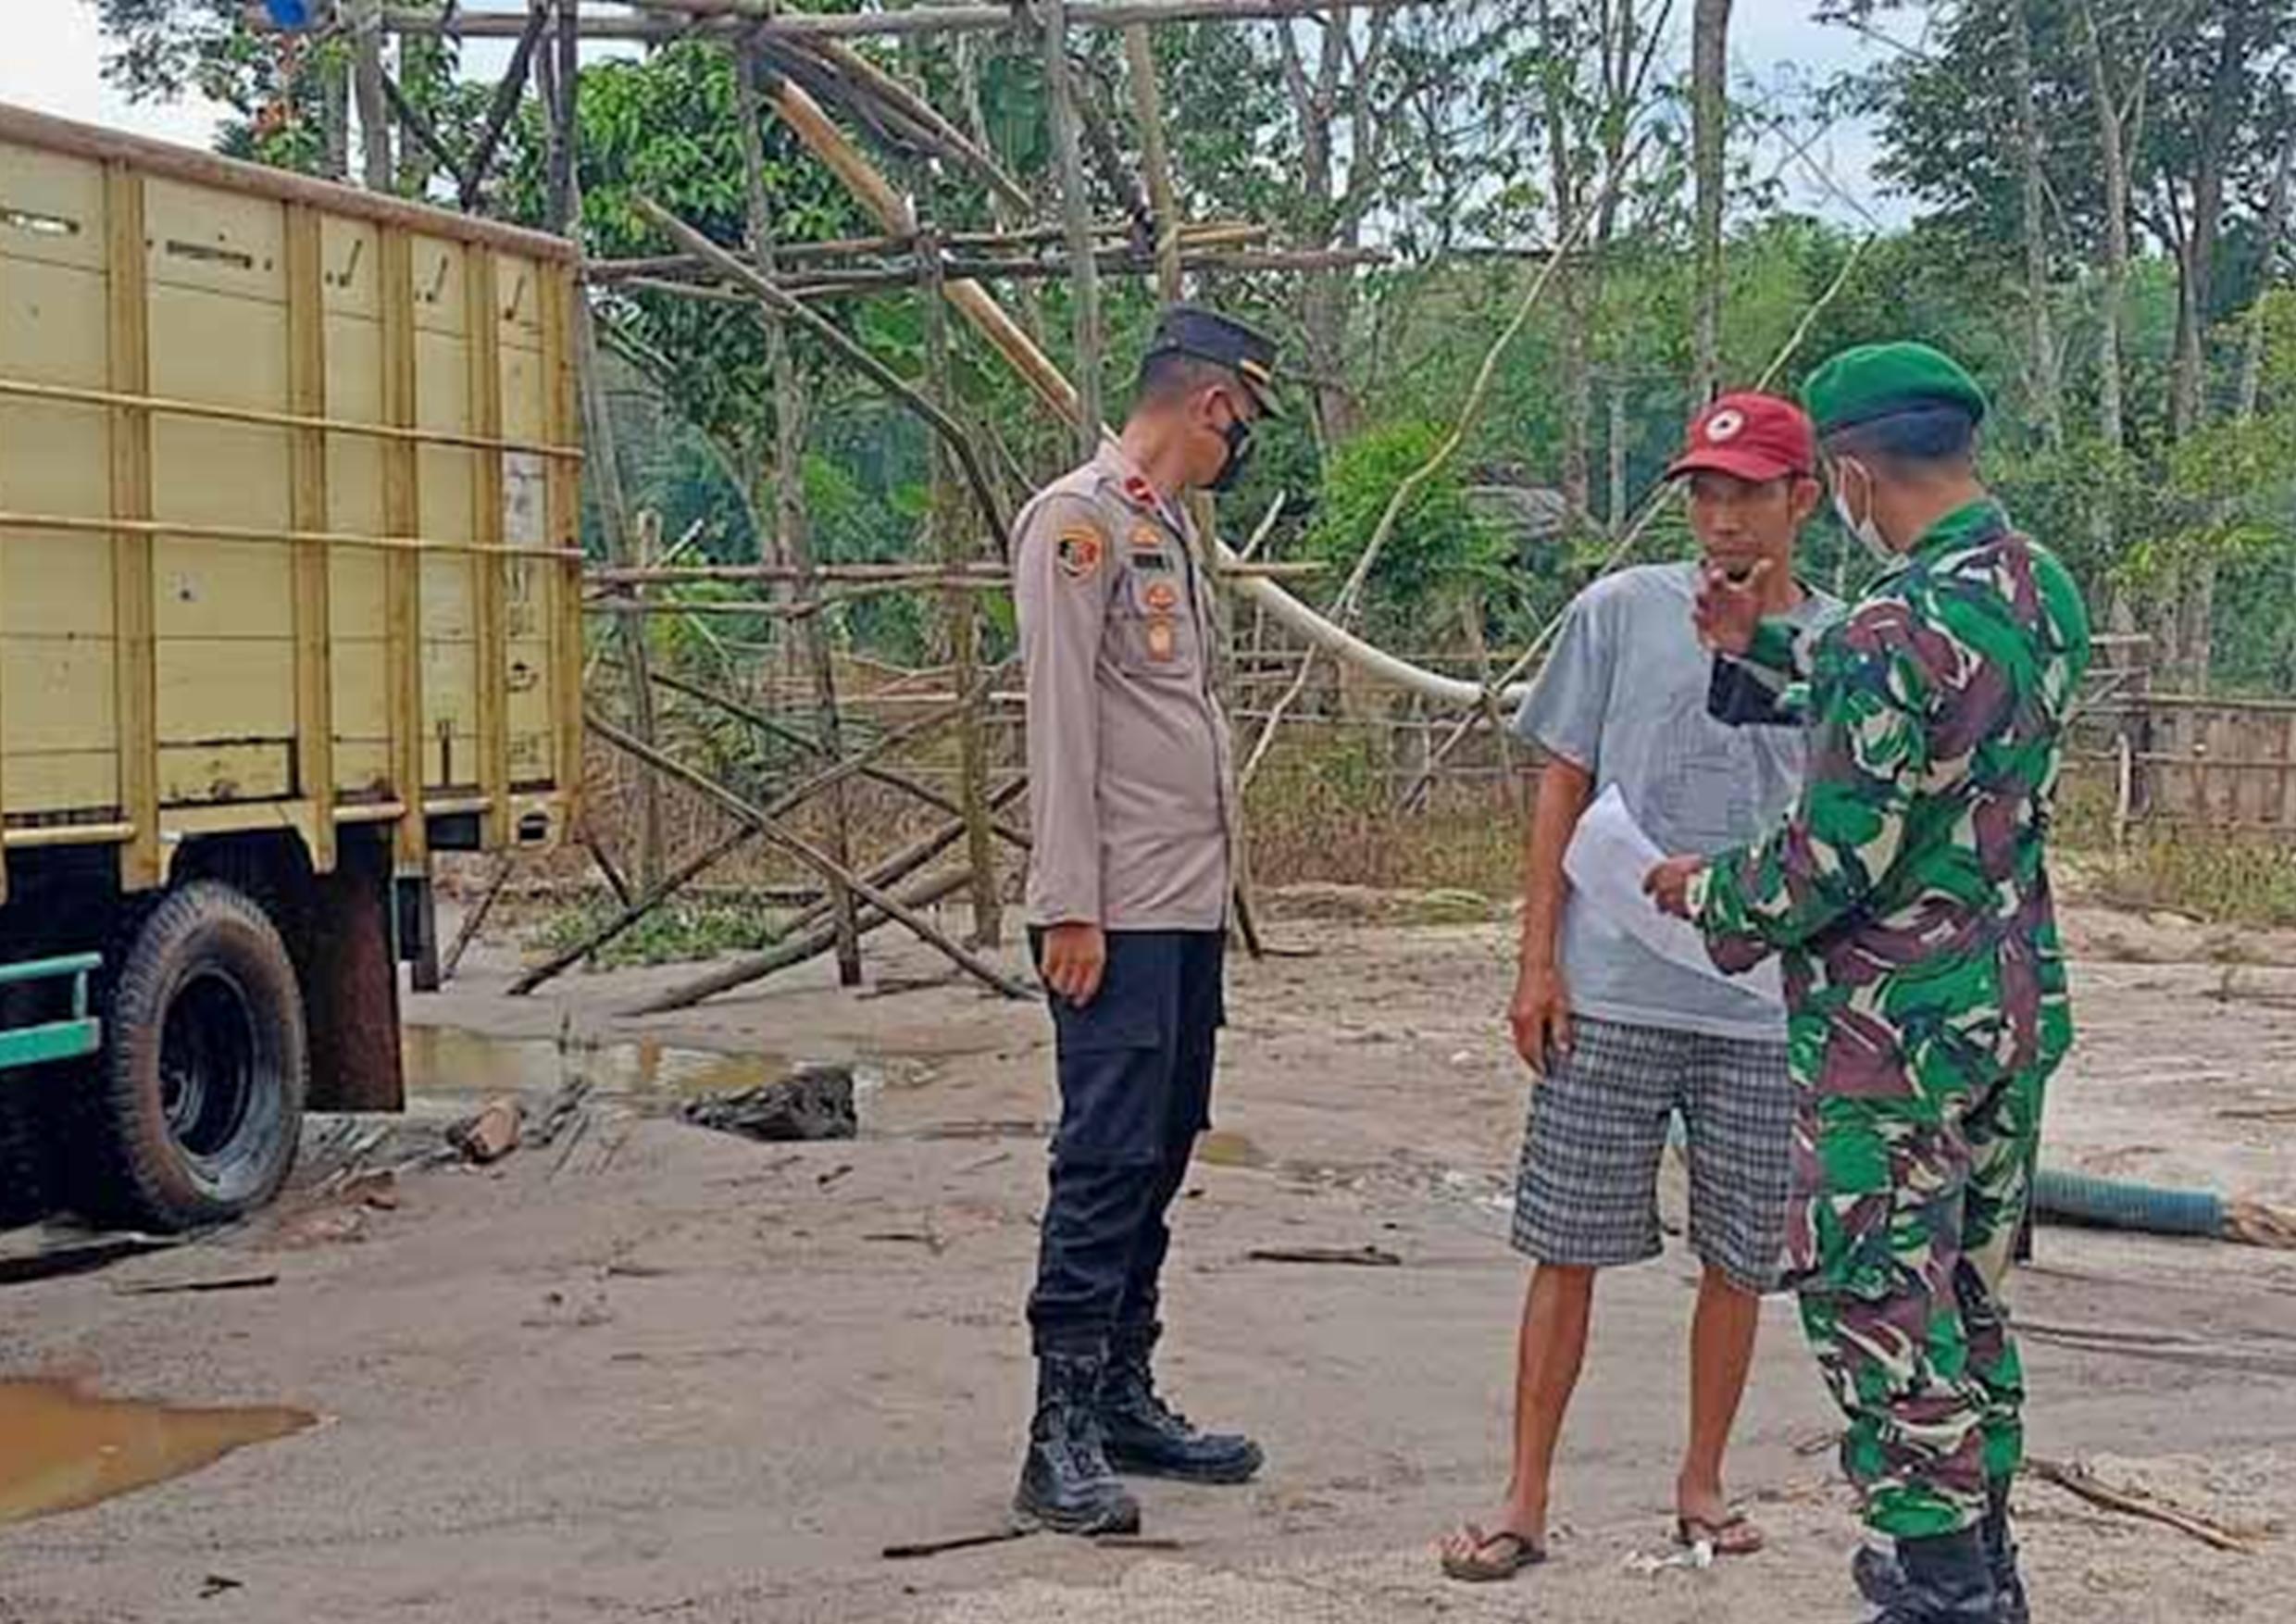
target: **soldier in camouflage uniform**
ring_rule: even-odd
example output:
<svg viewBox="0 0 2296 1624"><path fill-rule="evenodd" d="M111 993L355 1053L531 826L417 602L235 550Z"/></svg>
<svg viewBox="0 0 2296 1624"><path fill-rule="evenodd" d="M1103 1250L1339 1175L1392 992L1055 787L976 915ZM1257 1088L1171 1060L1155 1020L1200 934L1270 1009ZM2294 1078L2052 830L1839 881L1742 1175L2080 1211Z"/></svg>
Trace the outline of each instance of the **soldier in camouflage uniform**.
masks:
<svg viewBox="0 0 2296 1624"><path fill-rule="evenodd" d="M1897 1542L1895 1562L1865 1557L1858 1579L1889 1624L2022 1622L2027 1609L2007 1523L2009 1486L2022 1460L2024 1379L2000 1292L2028 1199L2046 1082L2072 1041L2066 978L2043 856L2065 717L2090 654L2080 590L2055 556L2018 532L1976 479L1971 453L1985 398L1962 368L1926 346L1895 344L1847 351L1816 373L1804 390L1842 523L1884 562L1884 573L1843 618L1815 637L1755 618L1750 589L1715 582L1698 606L1702 632L1808 714L1814 732L1799 807L1762 843L1710 859L1672 858L1649 877L1658 905L1695 921L1718 965L1738 971L1781 954L1789 995L1791 1066L1799 1090L1788 1258L1808 1340L1849 1422L1841 1455L1872 1530Z"/></svg>

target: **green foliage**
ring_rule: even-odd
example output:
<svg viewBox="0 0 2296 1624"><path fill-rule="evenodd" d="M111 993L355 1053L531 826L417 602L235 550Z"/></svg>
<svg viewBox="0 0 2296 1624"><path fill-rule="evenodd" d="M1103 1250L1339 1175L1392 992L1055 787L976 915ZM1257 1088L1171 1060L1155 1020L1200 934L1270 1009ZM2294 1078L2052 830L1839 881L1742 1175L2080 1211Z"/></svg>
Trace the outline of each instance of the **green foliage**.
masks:
<svg viewBox="0 0 2296 1624"><path fill-rule="evenodd" d="M787 916L754 897L738 894L715 896L689 894L667 902L597 952L591 964L605 970L705 960L730 952L755 951L780 938ZM613 896L604 893L550 914L529 936L529 946L553 956L575 948L620 915L622 908Z"/></svg>
<svg viewBox="0 0 2296 1624"><path fill-rule="evenodd" d="M1454 462L1422 483L1402 510L1367 581L1368 625L1391 633L1424 633L1457 622L1458 616L1480 598L1511 591L1506 539L1477 517L1466 502ZM1399 485L1434 456L1447 432L1436 424L1406 421L1371 430L1334 454L1303 550L1329 563L1333 585L1345 579L1370 544Z"/></svg>

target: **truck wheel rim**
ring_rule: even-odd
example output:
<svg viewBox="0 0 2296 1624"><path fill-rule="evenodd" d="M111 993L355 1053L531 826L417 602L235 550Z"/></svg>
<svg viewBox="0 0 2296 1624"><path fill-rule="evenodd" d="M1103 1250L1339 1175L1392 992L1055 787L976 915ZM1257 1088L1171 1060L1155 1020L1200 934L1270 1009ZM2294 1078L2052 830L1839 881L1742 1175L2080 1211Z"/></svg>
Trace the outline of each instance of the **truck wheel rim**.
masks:
<svg viewBox="0 0 2296 1624"><path fill-rule="evenodd" d="M170 1003L163 1026L160 1069L163 1105L170 1138L201 1175L211 1179L226 1170L253 1107L258 1048L254 1017L245 993L234 977L209 968L187 981Z"/></svg>

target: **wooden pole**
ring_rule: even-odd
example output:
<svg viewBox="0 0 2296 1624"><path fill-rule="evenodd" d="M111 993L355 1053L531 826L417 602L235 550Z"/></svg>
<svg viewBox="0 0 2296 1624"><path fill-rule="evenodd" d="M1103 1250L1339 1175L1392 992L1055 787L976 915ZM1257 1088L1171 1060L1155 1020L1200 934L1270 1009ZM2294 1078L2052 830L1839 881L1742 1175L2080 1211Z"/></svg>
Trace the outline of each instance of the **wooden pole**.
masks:
<svg viewBox="0 0 2296 1624"><path fill-rule="evenodd" d="M805 443L803 392L780 312L768 307L764 315L773 387L775 432L773 504L779 556L796 570L794 591L799 604L811 604L819 595L809 522L804 498L803 463ZM757 274L769 281L775 274L770 199L766 180L757 48L746 43L739 51L740 119L744 163L747 237ZM832 758L843 756L833 656L829 631L818 615L805 615L797 621L800 639L811 681L818 736ZM863 978L858 916L851 889L832 873L828 883L837 937L836 948L840 985L858 987ZM842 784L831 790L824 811L829 856L839 871L851 868L849 802Z"/></svg>
<svg viewBox="0 0 2296 1624"><path fill-rule="evenodd" d="M830 882L841 884L891 917L968 974L1006 996L1023 999L1032 996L1031 991L953 941L924 917L779 824L779 818L696 770L647 745L594 715L588 723L594 735L665 776L687 786L755 831L759 837L793 856Z"/></svg>
<svg viewBox="0 0 2296 1624"><path fill-rule="evenodd" d="M594 319L585 297L573 300L577 368L588 452L585 464L611 561L619 568L642 566L633 552L634 530L618 456L618 438L604 381ZM568 44L578 37L565 27L579 15L579 0L558 0L561 35L554 74L554 113L557 229L569 238L579 235L581 206L579 178L578 67ZM640 738L652 742L656 732L652 686L647 675L651 656L643 605L633 598L627 612L616 615L616 638L624 671L631 722ZM666 857L659 784L648 777L640 782L636 875L641 890L652 889L662 878Z"/></svg>
<svg viewBox="0 0 2296 1624"><path fill-rule="evenodd" d="M973 915L972 945L984 948L1000 947L1004 937L998 871L987 781L987 685L978 683L979 650L978 602L972 593L952 589L940 595L948 656L958 691L977 695L958 725L959 794L966 842ZM932 271L924 290L926 390L943 412L953 411L956 401L951 375L947 311L931 231L937 224L930 171L923 178L928 205L920 258ZM934 551L943 570L953 573L967 568L967 534L949 452L938 438L931 446L929 518Z"/></svg>
<svg viewBox="0 0 2296 1624"><path fill-rule="evenodd" d="M1145 25L1134 24L1126 28L1124 37L1129 85L1143 157L1143 166L1156 232L1155 245L1160 296L1168 302L1181 298L1183 292L1180 255L1181 223L1164 128L1160 90L1151 32Z"/></svg>
<svg viewBox="0 0 2296 1624"><path fill-rule="evenodd" d="M1067 0L1043 0L1043 50L1050 119L1070 267L1070 291L1073 306L1074 376L1078 393L1079 459L1088 460L1097 453L1104 416L1102 393L1103 338L1098 287L1098 266L1091 229L1090 203L1080 160L1077 114L1067 47Z"/></svg>

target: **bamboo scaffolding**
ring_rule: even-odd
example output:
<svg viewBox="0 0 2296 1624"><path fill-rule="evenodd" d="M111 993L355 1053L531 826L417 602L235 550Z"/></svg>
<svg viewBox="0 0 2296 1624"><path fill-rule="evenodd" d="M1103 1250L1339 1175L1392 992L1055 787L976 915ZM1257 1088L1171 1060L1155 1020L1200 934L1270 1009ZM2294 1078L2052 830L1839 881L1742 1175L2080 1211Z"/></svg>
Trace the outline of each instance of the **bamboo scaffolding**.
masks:
<svg viewBox="0 0 2296 1624"><path fill-rule="evenodd" d="M841 40L1010 31L1019 25L1010 5L918 6L900 10L843 14L791 12L767 0L730 0L722 6L705 0L673 6L649 0L651 8L678 16L596 15L578 24L581 39L664 43L693 38L755 38L764 42ZM1443 0L1080 0L1069 7L1071 27L1120 29L1134 24L1216 21L1263 21L1343 12L1390 10L1439 4ZM462 9L447 14L393 7L381 14L385 31L468 39L518 37L526 24L525 14ZM250 25L258 32L284 31L259 19Z"/></svg>
<svg viewBox="0 0 2296 1624"><path fill-rule="evenodd" d="M743 826L691 859L646 891L613 920L543 964L527 971L510 989L512 995L526 995L611 943L716 864L727 858L757 837L758 831L745 821ZM777 797L761 812L775 817L784 816L899 747L947 726L971 699L961 696L883 735L864 749L840 760Z"/></svg>
<svg viewBox="0 0 2296 1624"><path fill-rule="evenodd" d="M924 238L918 233L794 243L777 247L777 260L785 268L837 259L880 257L915 253ZM1050 227L1000 231L955 231L936 234L935 243L942 251L1014 251L1059 245L1065 242L1065 228ZM693 255L672 254L589 261L584 271L593 283L607 283L634 275L667 276L706 271L708 263ZM1234 248L1265 243L1274 234L1269 227L1239 222L1207 222L1181 227L1181 245L1204 248ZM1129 221L1103 222L1094 227L1095 236L1129 243L1132 232Z"/></svg>
<svg viewBox="0 0 2296 1624"><path fill-rule="evenodd" d="M834 928L823 923L824 906L817 903L793 921L782 941L761 953L734 960L654 998L629 1012L633 1017L660 1015L682 1010L819 956L833 947ZM866 878L877 887L895 886L939 857L965 837L968 822L961 816L933 834L885 860ZM915 909L935 905L968 886L973 877L969 868L950 872L905 893L903 901ZM1008 805L1025 790L1025 779L1010 781L988 799L992 808ZM892 921L892 917L871 906L861 917L860 929L867 934Z"/></svg>
<svg viewBox="0 0 2296 1624"><path fill-rule="evenodd" d="M736 699L659 671L653 674L656 684L713 707L761 731L816 755L833 757L833 754L821 740ZM951 817L964 817L963 807L911 777L880 766L865 764L858 775L912 796ZM1027 837L998 827L992 831L1024 852L1030 846ZM968 682L963 692L972 692L974 685Z"/></svg>
<svg viewBox="0 0 2296 1624"><path fill-rule="evenodd" d="M842 885L868 905L887 914L960 968L992 989L1018 1000L1034 996L1031 990L955 942L920 914L780 824L786 813L756 806L701 772L673 759L594 715L588 718L589 729L603 741L630 755L662 776L693 790L734 818L751 827L758 837L801 861L832 885Z"/></svg>
<svg viewBox="0 0 2296 1624"><path fill-rule="evenodd" d="M699 256L776 313L792 318L918 415L949 443L961 463L983 515L997 538L1001 552L1010 553L1010 531L969 436L938 406L896 372L817 313L809 310L764 275L743 264L695 229L647 197L632 200L639 214L688 251Z"/></svg>

